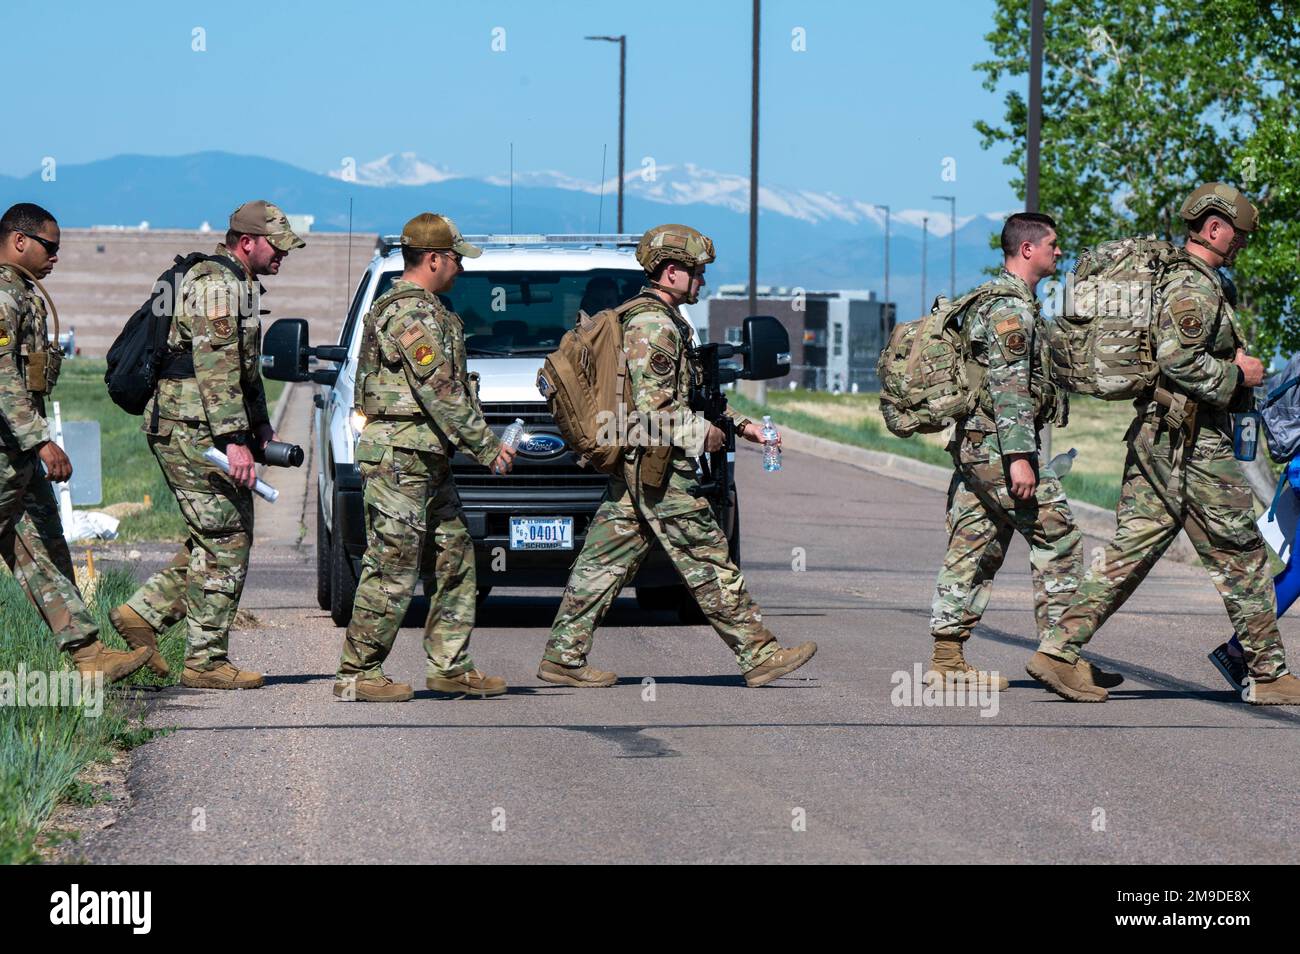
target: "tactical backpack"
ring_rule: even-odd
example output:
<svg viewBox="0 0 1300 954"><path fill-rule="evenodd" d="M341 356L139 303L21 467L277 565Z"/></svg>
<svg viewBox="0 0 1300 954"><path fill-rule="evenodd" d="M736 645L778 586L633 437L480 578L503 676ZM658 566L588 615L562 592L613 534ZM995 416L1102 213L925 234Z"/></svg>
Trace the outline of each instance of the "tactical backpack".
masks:
<svg viewBox="0 0 1300 954"><path fill-rule="evenodd" d="M634 298L612 309L605 309L592 316L579 312L575 327L564 334L556 350L546 358L536 380L537 386L564 438L578 458L580 465L589 465L606 474L615 474L621 470L622 454L627 441L622 438L611 440L611 428L625 428L628 415L633 406L627 369L627 355L623 346L625 319L648 304L644 299Z"/></svg>
<svg viewBox="0 0 1300 954"><path fill-rule="evenodd" d="M120 407L132 415L142 414L162 378L174 379L195 377L192 352L169 349L167 340L183 280L190 269L201 262L216 261L243 281L245 274L237 263L226 258L197 253L176 257L172 265L155 282L150 296L129 318L107 353L107 367L104 378L110 398Z"/></svg>
<svg viewBox="0 0 1300 954"><path fill-rule="evenodd" d="M984 376L984 368L972 356L963 328L963 316L973 304L990 294L996 294L1008 286L993 285L980 287L953 301L943 296L936 297L930 313L916 320L896 326L878 360L877 375L880 382L880 406L889 432L899 437L940 432L953 422L969 416L975 410Z"/></svg>
<svg viewBox="0 0 1300 954"><path fill-rule="evenodd" d="M1049 324L1047 337L1052 361L1053 380L1067 390L1108 400L1130 400L1150 391L1159 373L1152 346L1152 327L1155 291L1169 266L1184 253L1179 247L1158 239L1137 237L1106 242L1082 251L1067 282L1062 314Z"/></svg>

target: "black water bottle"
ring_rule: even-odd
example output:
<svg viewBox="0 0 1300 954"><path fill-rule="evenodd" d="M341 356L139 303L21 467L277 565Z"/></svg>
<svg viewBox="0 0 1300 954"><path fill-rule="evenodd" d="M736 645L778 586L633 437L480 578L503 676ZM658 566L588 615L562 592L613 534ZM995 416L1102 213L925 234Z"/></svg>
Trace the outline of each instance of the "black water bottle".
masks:
<svg viewBox="0 0 1300 954"><path fill-rule="evenodd" d="M1261 425L1261 415L1256 411L1249 411L1235 415L1233 442L1234 455L1237 460L1245 462L1250 462L1255 460L1257 454L1259 429Z"/></svg>

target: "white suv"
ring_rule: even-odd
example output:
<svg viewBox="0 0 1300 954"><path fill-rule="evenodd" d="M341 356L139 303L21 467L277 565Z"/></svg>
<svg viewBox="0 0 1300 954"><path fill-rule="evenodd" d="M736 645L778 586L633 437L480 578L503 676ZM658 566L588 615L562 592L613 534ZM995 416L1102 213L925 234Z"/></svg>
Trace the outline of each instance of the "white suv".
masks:
<svg viewBox="0 0 1300 954"><path fill-rule="evenodd" d="M465 272L443 299L464 321L469 371L479 379L480 398L487 421L498 434L517 418L523 418L530 439L521 446L512 474L496 475L458 451L451 465L476 550L480 600L494 586L563 586L609 481L603 474L577 466L536 387L536 373L581 309L591 314L631 297L644 283L644 273L632 255L639 236L465 236L485 250L481 258L464 260ZM355 443L364 420L353 413L353 392L362 316L403 272L397 237L385 237L358 286L336 348L318 349L340 362L338 372L318 370L314 435L319 463L317 523L318 602L341 627L349 620L365 542L361 481L354 457ZM698 607L657 545L647 556L633 582L642 608L676 610L684 619L699 621ZM722 516L734 558L738 558L738 534L734 490L728 466L731 505Z"/></svg>

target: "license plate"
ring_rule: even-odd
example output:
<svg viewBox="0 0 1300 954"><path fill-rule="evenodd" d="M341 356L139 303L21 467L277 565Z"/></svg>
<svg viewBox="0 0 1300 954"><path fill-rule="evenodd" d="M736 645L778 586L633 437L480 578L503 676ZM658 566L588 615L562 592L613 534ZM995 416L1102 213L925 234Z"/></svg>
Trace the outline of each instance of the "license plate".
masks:
<svg viewBox="0 0 1300 954"><path fill-rule="evenodd" d="M526 550L573 549L573 517L510 517L510 550Z"/></svg>

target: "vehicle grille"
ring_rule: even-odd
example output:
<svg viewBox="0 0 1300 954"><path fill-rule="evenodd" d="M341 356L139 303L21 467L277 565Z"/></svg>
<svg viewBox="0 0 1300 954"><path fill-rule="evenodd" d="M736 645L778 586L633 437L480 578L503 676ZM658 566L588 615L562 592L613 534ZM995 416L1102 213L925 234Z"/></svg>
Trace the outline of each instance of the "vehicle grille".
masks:
<svg viewBox="0 0 1300 954"><path fill-rule="evenodd" d="M546 488L603 490L608 480L607 476L596 471L579 467L573 454L566 451L561 457L539 462L519 455L511 473L506 475L490 474L458 453L454 466L457 486L462 489L501 490L538 490L543 492ZM529 430L537 430L559 434L558 429L544 402L487 402L482 405L486 420L498 434L517 418L522 419Z"/></svg>

